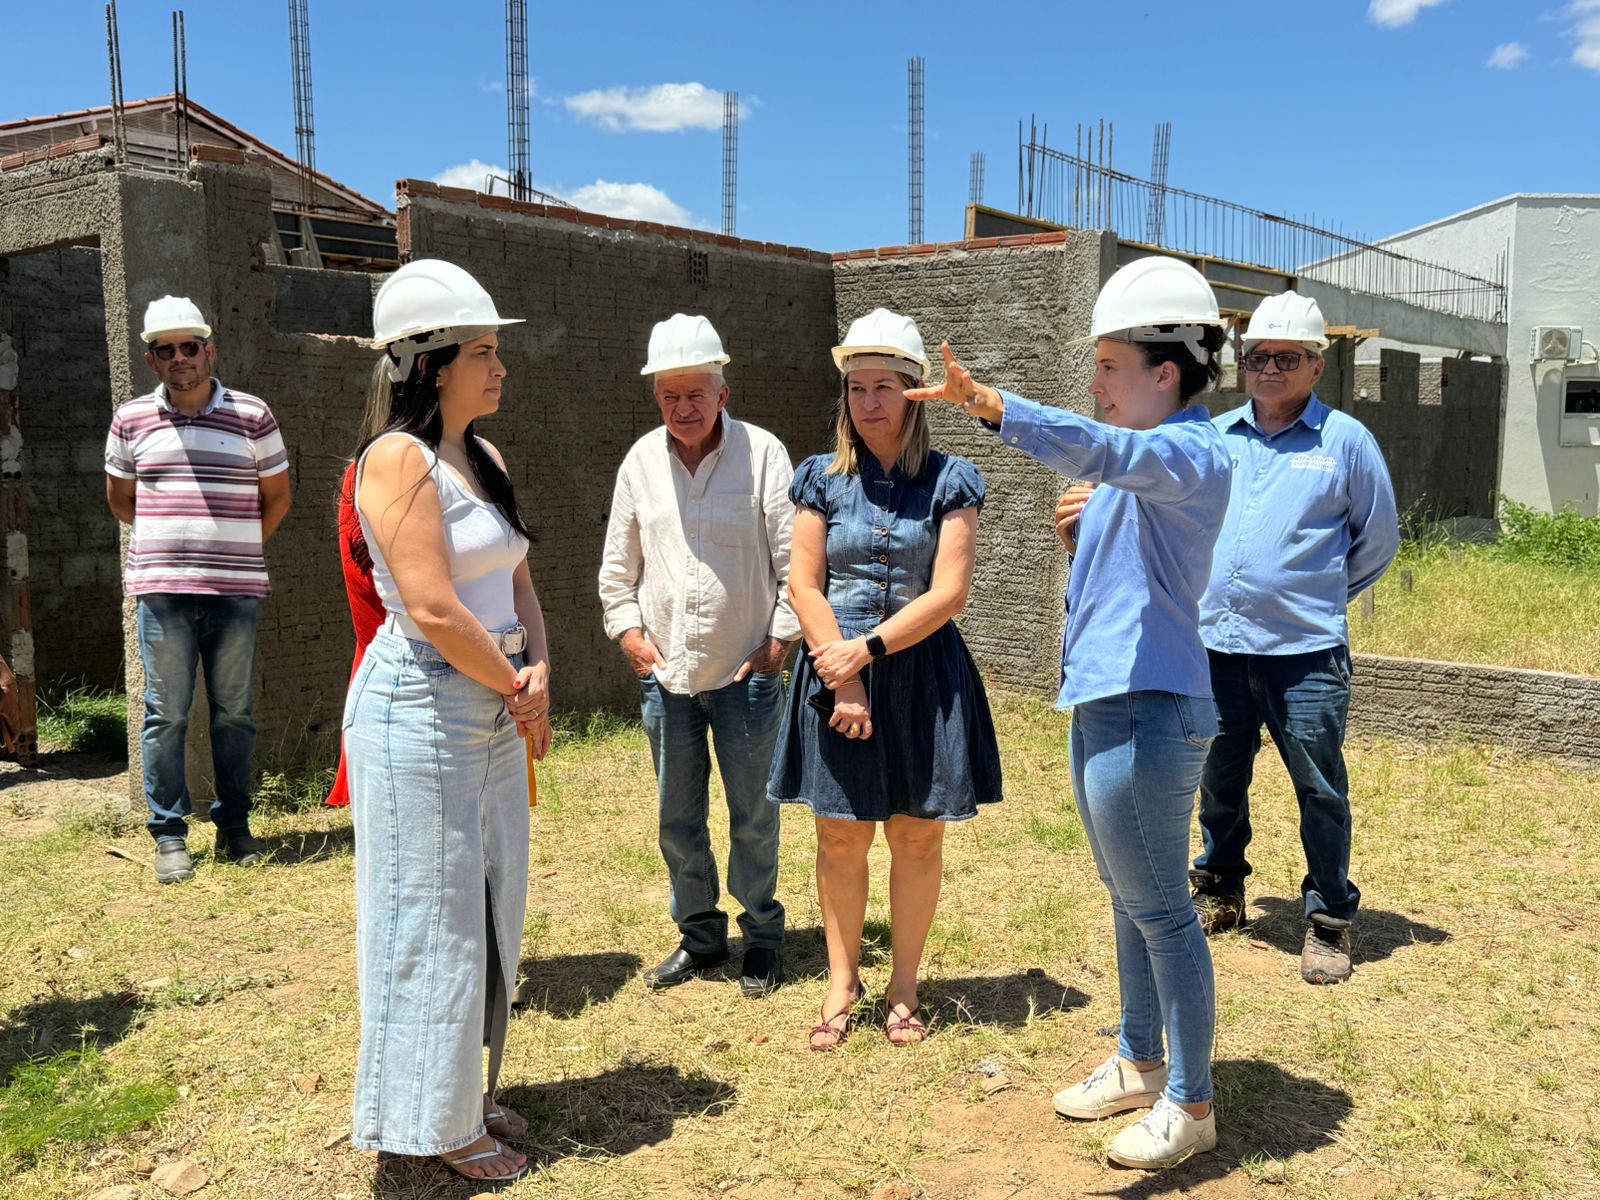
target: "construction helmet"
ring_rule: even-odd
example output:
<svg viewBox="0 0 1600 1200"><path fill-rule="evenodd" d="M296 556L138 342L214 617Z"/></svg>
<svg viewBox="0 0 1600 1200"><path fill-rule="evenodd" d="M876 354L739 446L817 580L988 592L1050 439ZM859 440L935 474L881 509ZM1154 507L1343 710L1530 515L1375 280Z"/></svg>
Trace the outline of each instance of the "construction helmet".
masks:
<svg viewBox="0 0 1600 1200"><path fill-rule="evenodd" d="M1245 349L1249 349L1252 343L1269 340L1298 342L1321 352L1329 346L1324 317L1316 301L1291 290L1263 299L1252 314L1244 336Z"/></svg>
<svg viewBox="0 0 1600 1200"><path fill-rule="evenodd" d="M380 287L374 301L374 343L389 352L388 376L392 382L403 382L409 375L416 357L430 350L473 340L501 327L521 323L521 319L501 319L490 296L466 270L442 260L423 259L400 266Z"/></svg>
<svg viewBox="0 0 1600 1200"><path fill-rule="evenodd" d="M1102 288L1094 306L1089 335L1068 344L1087 344L1104 338L1129 342L1182 342L1201 365L1209 363L1211 355L1200 342L1206 329L1226 327L1215 296L1207 280L1192 265L1179 259L1156 255L1138 259L1117 270Z"/></svg>
<svg viewBox="0 0 1600 1200"><path fill-rule="evenodd" d="M720 368L732 361L724 351L719 335L705 316L678 313L652 327L648 346L647 363L640 371L641 375L672 375L694 373L720 373Z"/></svg>
<svg viewBox="0 0 1600 1200"><path fill-rule="evenodd" d="M842 344L833 348L832 353L836 365L842 373L864 368L887 369L912 376L920 382L926 375L930 366L920 332L914 320L880 307L852 322Z"/></svg>
<svg viewBox="0 0 1600 1200"><path fill-rule="evenodd" d="M153 343L158 337L169 334L186 333L201 339L210 338L212 329L205 321L197 306L189 298L166 295L152 302L147 306L141 338L147 344Z"/></svg>

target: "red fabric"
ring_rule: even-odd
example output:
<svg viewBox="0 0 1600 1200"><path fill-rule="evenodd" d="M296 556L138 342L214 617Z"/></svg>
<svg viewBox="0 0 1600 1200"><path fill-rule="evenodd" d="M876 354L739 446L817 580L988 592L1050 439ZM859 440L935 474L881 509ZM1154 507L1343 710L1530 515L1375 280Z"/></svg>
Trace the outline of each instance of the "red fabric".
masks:
<svg viewBox="0 0 1600 1200"><path fill-rule="evenodd" d="M387 614L372 581L372 562L361 529L354 501L355 465L347 469L341 485L338 513L340 555L346 591L356 638L356 646L351 675L352 682L368 646L385 620ZM345 806L350 804L345 760L342 749L335 781L325 803L330 806Z"/></svg>

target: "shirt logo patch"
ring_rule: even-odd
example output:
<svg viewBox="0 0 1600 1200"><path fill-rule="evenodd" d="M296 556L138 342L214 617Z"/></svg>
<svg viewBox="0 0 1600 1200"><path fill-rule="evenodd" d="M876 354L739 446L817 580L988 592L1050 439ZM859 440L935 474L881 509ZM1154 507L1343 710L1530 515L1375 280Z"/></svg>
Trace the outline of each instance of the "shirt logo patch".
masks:
<svg viewBox="0 0 1600 1200"><path fill-rule="evenodd" d="M1301 452L1292 456L1290 464L1291 469L1316 471L1323 473L1333 473L1336 468L1336 460L1330 457L1309 452Z"/></svg>

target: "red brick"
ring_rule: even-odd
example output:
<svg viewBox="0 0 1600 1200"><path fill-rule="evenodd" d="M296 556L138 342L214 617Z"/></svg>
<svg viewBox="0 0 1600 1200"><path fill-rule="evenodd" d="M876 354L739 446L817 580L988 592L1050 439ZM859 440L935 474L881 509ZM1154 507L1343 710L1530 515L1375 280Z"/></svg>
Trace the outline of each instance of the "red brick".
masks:
<svg viewBox="0 0 1600 1200"><path fill-rule="evenodd" d="M471 189L455 187L439 186L439 197L448 201L460 203L475 203L478 193Z"/></svg>

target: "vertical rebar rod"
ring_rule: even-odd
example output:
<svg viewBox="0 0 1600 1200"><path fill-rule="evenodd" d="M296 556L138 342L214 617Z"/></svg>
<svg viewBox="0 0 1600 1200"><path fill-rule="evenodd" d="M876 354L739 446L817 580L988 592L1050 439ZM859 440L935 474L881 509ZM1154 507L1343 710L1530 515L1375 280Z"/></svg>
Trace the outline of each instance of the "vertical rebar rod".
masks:
<svg viewBox="0 0 1600 1200"><path fill-rule="evenodd" d="M312 87L308 0L289 0L292 69L294 92L297 153L300 165L301 209L309 212L315 195L314 177L315 173L314 124Z"/></svg>
<svg viewBox="0 0 1600 1200"><path fill-rule="evenodd" d="M920 55L910 59L908 65L908 244L919 244L923 241L924 219L924 60Z"/></svg>
<svg viewBox="0 0 1600 1200"><path fill-rule="evenodd" d="M739 106L738 93L725 91L722 138L722 217L721 232L728 237L736 234L738 134Z"/></svg>
<svg viewBox="0 0 1600 1200"><path fill-rule="evenodd" d="M507 108L508 174L512 198L521 201L529 200L531 192L529 105L528 29L526 0L506 0L507 73L506 84Z"/></svg>

